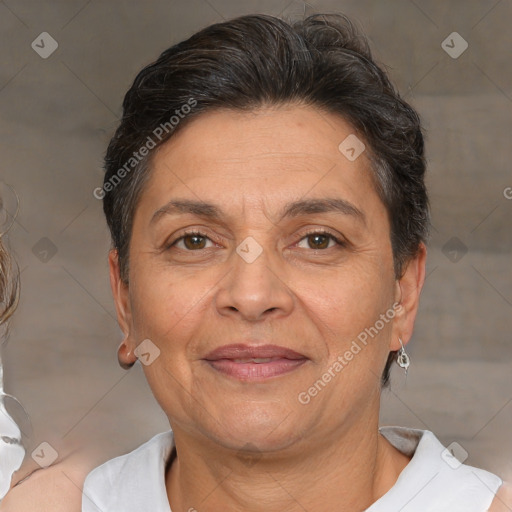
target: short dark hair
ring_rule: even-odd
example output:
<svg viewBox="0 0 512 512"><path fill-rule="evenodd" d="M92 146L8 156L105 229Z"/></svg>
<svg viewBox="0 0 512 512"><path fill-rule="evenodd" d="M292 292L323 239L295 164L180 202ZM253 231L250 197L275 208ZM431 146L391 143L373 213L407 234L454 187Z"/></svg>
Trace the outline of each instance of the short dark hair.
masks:
<svg viewBox="0 0 512 512"><path fill-rule="evenodd" d="M429 204L424 181L425 165L422 129L417 112L401 98L384 71L374 61L366 38L345 15L337 14L316 14L293 23L272 16L258 14L243 16L207 27L163 52L157 60L140 71L124 98L122 119L108 147L105 159L106 172L101 196L114 247L118 252L122 279L128 283L129 249L134 213L143 188L148 179L153 148L161 145L197 116L209 110L226 109L249 111L263 107L290 104L310 105L326 112L339 115L349 123L366 144L371 161L375 187L389 214L395 275L400 278L408 261L417 254L421 243L427 240L429 228ZM390 352L382 379L383 386L388 383L390 366L397 354Z"/></svg>

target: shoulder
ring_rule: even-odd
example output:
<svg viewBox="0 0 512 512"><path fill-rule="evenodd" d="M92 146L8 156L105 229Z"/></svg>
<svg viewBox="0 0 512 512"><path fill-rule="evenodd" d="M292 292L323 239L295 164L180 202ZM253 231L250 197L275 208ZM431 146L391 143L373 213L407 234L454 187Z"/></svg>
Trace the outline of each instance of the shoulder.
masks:
<svg viewBox="0 0 512 512"><path fill-rule="evenodd" d="M93 469L106 460L113 451L112 445L102 441L95 443L91 443L85 446L81 443L64 446L59 450L59 461L46 468L41 468L34 463L30 457L26 457L25 463L13 476L11 489L0 502L0 512L82 512L83 486L87 476Z"/></svg>
<svg viewBox="0 0 512 512"><path fill-rule="evenodd" d="M417 510L420 503L425 508L427 503L434 510L449 510L453 512L477 512L488 511L491 504L496 507L501 504L500 499L506 503L507 490L499 476L480 468L464 464L464 454L458 454L457 445L445 447L432 432L393 427L382 431L391 443L404 453L413 457L402 472L394 487L394 496L398 494L410 504L403 510ZM512 508L491 508L489 512L512 512Z"/></svg>
<svg viewBox="0 0 512 512"><path fill-rule="evenodd" d="M173 433L169 431L157 435L130 453L112 459L97 467L87 475L83 487L83 512L92 512L112 510L121 510L128 512L143 510L163 510L168 503L165 485L165 469L168 457L174 446Z"/></svg>
<svg viewBox="0 0 512 512"><path fill-rule="evenodd" d="M125 482L128 475L131 480L136 480L138 475L145 474L149 468L167 457L174 445L174 439L172 431L162 433L158 434L134 450L124 455L119 456L109 460L92 470L87 476L84 486L84 490L88 488L103 487L110 488L118 482Z"/></svg>
<svg viewBox="0 0 512 512"><path fill-rule="evenodd" d="M40 512L81 512L82 486L88 472L92 469L91 464L84 460L73 459L61 462L47 468L37 470L12 488L1 502L0 507L0 512L32 512L36 510Z"/></svg>
<svg viewBox="0 0 512 512"><path fill-rule="evenodd" d="M496 496L491 505L488 512L510 512L512 509L512 482L504 482L496 494Z"/></svg>
<svg viewBox="0 0 512 512"><path fill-rule="evenodd" d="M158 453L165 454L173 445L173 434L168 432L156 436L130 453L109 460L103 463L105 453L97 448L93 450L91 447L68 456L61 461L45 469L39 469L28 475L18 475L19 483L12 487L0 504L0 512L74 512L82 512L83 490L88 483L93 493L99 489L109 495L112 487L103 478L107 475L119 485L117 479L128 474L140 476L148 466L147 461Z"/></svg>

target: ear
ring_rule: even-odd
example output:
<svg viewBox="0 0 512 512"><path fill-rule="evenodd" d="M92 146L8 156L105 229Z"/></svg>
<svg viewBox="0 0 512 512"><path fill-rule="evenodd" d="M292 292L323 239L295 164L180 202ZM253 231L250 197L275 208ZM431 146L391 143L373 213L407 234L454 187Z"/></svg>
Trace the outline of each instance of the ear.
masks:
<svg viewBox="0 0 512 512"><path fill-rule="evenodd" d="M118 356L119 364L124 368L128 368L132 366L138 358L134 355L135 345L131 336L132 322L132 317L129 296L129 285L121 280L121 275L119 261L119 256L117 250L111 249L108 257L111 288L115 304L118 322L125 338L118 349Z"/></svg>
<svg viewBox="0 0 512 512"><path fill-rule="evenodd" d="M398 338L400 338L405 346L410 341L412 334L415 320L419 305L420 294L425 280L427 250L424 243L420 243L417 255L409 261L405 270L401 278L396 281L395 301L401 305L394 317L392 339L390 345L390 350L395 351L401 348Z"/></svg>

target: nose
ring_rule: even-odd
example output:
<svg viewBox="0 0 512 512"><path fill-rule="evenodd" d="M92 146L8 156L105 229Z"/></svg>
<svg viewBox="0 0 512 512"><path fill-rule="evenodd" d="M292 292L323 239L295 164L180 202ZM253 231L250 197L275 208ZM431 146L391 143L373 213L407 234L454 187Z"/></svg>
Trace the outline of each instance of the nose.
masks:
<svg viewBox="0 0 512 512"><path fill-rule="evenodd" d="M285 272L277 254L272 253L270 248L265 248L249 237L249 243L242 242L232 254L228 263L231 269L221 282L215 298L216 306L219 314L239 316L248 321L255 322L263 320L268 317L285 316L291 313L294 304L293 293L286 281Z"/></svg>

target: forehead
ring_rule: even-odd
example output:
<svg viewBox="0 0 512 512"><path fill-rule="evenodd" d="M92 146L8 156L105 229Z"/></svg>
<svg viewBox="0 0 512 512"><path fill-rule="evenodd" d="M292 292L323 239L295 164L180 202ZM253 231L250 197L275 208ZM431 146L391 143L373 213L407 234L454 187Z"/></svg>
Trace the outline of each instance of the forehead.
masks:
<svg viewBox="0 0 512 512"><path fill-rule="evenodd" d="M299 170L310 164L332 166L342 155L338 145L349 136L355 137L354 130L349 123L340 117L325 113L312 107L287 105L283 106L262 108L249 112L225 110L215 110L201 114L193 120L158 150L154 160L154 167L158 168L165 159L169 162L179 159L183 163L192 164L198 162L217 160L226 172L232 167L237 169L236 176L240 176L242 170L238 164L245 163L250 159L254 164L256 169L264 170L272 160L278 162L285 159L287 168L291 170ZM363 158L354 167L364 168L367 159Z"/></svg>
<svg viewBox="0 0 512 512"><path fill-rule="evenodd" d="M370 163L366 149L356 158L346 148L359 152L365 146L350 124L340 117L307 106L283 106L247 112L216 110L201 114L158 149L152 161L151 176L141 202L141 209L160 207L174 196L217 203L226 207L237 204L255 206L275 204L275 212L280 211L282 203L291 199L331 197L335 194L366 210L382 210L383 206L375 191Z"/></svg>

